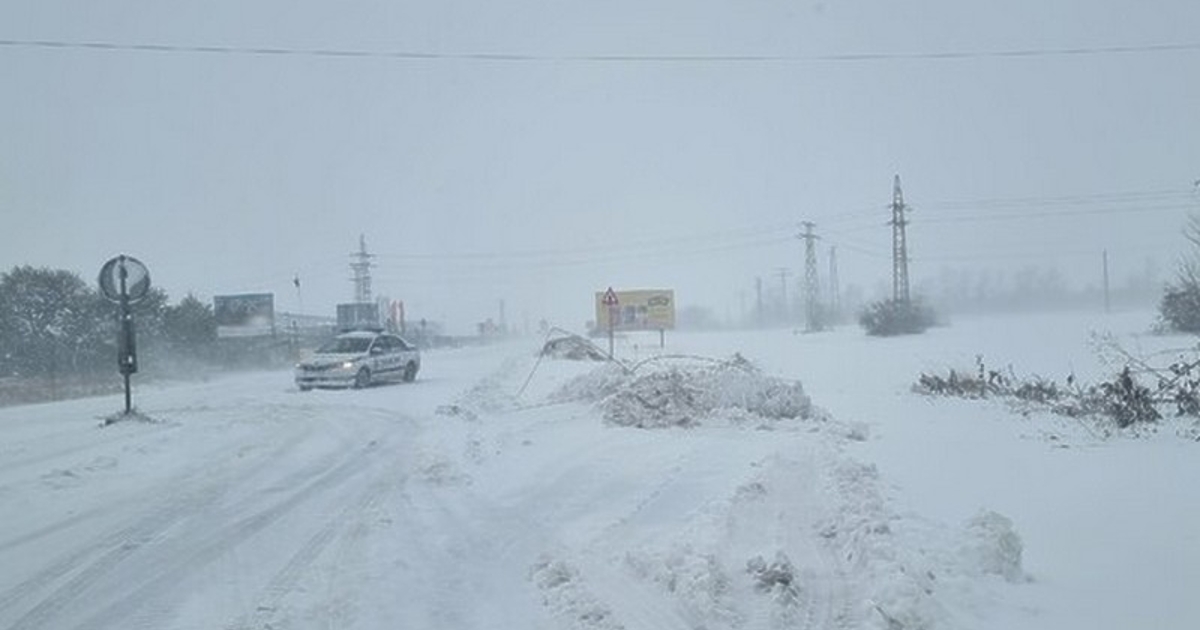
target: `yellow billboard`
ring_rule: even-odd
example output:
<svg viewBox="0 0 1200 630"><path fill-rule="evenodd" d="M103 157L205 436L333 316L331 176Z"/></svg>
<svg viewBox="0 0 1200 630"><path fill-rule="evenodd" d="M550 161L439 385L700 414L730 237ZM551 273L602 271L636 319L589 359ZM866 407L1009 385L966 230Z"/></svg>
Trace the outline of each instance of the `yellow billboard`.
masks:
<svg viewBox="0 0 1200 630"><path fill-rule="evenodd" d="M598 330L607 331L612 321L612 330L621 331L674 329L675 323L675 302L673 290L664 290L650 289L617 291L611 290L595 292L596 321Z"/></svg>

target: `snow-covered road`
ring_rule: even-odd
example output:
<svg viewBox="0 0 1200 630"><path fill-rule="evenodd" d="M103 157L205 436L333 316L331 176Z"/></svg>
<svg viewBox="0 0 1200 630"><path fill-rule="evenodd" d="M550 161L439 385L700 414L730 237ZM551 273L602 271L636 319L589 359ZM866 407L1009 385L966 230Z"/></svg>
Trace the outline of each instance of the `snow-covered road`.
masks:
<svg viewBox="0 0 1200 630"><path fill-rule="evenodd" d="M520 628L573 629L1056 627L1081 599L1055 603L1071 573L1052 552L1030 560L1043 574L1027 576L1020 556L1022 523L1035 525L1035 540L1045 543L1048 525L1036 515L1073 507L1011 503L1025 487L1003 490L1005 454L1024 453L1029 471L1062 469L1062 451L996 409L951 401L937 408L904 390L914 371L956 357L953 345L921 350L921 340L865 340L851 332L807 337L780 332L679 336L671 349L725 356L740 350L770 373L802 379L819 410L813 417L773 420L726 409L689 428L640 429L606 424L601 407L569 394L598 382L596 363L535 359L536 341L429 353L417 383L350 391L298 392L286 372L235 374L202 383L144 386L136 391L136 404L155 421L99 425L121 402L111 397L0 409L0 627L17 629ZM988 469L937 475L940 466L973 459ZM963 412L984 417L980 432L963 433ZM628 357L649 353L633 339L620 348ZM1174 516L1195 520L1192 509Z"/></svg>
<svg viewBox="0 0 1200 630"><path fill-rule="evenodd" d="M0 493L7 514L0 532L0 626L15 628L556 628L833 627L859 613L827 537L815 535L819 527L837 528L836 456L839 430L797 420L767 432L731 425L692 430L645 430L606 426L594 409L580 402L546 402L545 393L595 365L544 362L522 401L512 397L535 363L528 345L431 354L419 383L353 392L297 392L283 373L241 374L202 384L150 387L138 392L139 407L158 422L98 426L117 400L97 399L2 410L4 439Z"/></svg>

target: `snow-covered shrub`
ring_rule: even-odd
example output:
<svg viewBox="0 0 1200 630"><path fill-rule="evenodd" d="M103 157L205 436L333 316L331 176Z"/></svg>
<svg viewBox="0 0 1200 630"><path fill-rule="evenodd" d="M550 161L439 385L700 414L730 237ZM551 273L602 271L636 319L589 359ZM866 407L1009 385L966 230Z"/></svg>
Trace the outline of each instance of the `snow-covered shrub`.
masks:
<svg viewBox="0 0 1200 630"><path fill-rule="evenodd" d="M922 333L937 322L933 310L918 301L885 300L869 304L860 314L859 321L869 336L891 336Z"/></svg>
<svg viewBox="0 0 1200 630"><path fill-rule="evenodd" d="M1038 376L1021 378L1013 374L1005 375L995 371L986 371L979 356L977 373L949 371L948 376L922 373L912 388L914 392L931 396L949 396L972 399L992 396L1008 400L1023 410L1033 406L1041 407L1058 414L1074 417L1099 417L1111 419L1119 428L1158 421L1162 416L1158 406L1174 404L1180 416L1200 414L1200 375L1193 377L1191 372L1200 370L1200 363L1179 362L1168 368L1173 377L1160 375L1157 391L1138 383L1128 365L1110 381L1084 386L1077 384L1071 376L1065 386Z"/></svg>
<svg viewBox="0 0 1200 630"><path fill-rule="evenodd" d="M1159 314L1163 327L1173 331L1195 333L1200 331L1200 283L1185 280L1177 284L1167 286L1159 304Z"/></svg>
<svg viewBox="0 0 1200 630"><path fill-rule="evenodd" d="M1010 386L1011 379L996 370L989 371L985 366L982 355L976 355L976 368L972 371L950 369L946 378L936 374L922 373L912 388L915 392L927 395L953 396L965 398L984 398L990 395L1011 393Z"/></svg>
<svg viewBox="0 0 1200 630"><path fill-rule="evenodd" d="M1116 421L1119 427L1124 428L1136 423L1152 422L1158 420L1161 416L1155 408L1150 389L1135 382L1127 366L1113 381L1103 383L1088 393L1097 399L1105 414Z"/></svg>
<svg viewBox="0 0 1200 630"><path fill-rule="evenodd" d="M1159 313L1163 327L1174 331L1195 333L1200 331L1200 215L1191 214L1182 230L1184 236L1191 244L1193 248L1189 256L1181 262L1176 281L1166 287L1159 305Z"/></svg>

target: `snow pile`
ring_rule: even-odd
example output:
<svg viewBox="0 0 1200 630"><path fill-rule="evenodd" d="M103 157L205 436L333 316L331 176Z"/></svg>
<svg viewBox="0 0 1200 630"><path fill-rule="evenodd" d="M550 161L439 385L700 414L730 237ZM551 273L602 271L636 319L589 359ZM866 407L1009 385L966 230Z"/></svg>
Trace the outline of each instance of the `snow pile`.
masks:
<svg viewBox="0 0 1200 630"><path fill-rule="evenodd" d="M746 570L753 578L756 590L761 593L771 594L775 599L782 602L786 605L791 605L798 601L797 572L791 561L785 553L779 551L772 562L768 563L762 556L756 556L747 562Z"/></svg>
<svg viewBox="0 0 1200 630"><path fill-rule="evenodd" d="M584 584L577 568L563 560L544 556L530 568L529 577L542 594L544 604L551 613L563 623L565 628L595 630L619 630L625 627L614 618L612 609L599 601Z"/></svg>
<svg viewBox="0 0 1200 630"><path fill-rule="evenodd" d="M601 401L616 392L627 384L631 379L631 375L628 369L617 363L608 363L569 380L550 393L548 397L551 402L570 402L579 401L592 403Z"/></svg>
<svg viewBox="0 0 1200 630"><path fill-rule="evenodd" d="M837 466L833 475L840 503L833 516L819 527L822 536L837 555L850 582L860 585L864 597L862 606L854 616L870 621L868 626L883 629L906 628L958 627L971 624L962 617L988 596L981 592L981 579L996 575L1013 584L1028 581L1022 565L1023 543L1008 517L985 509L958 529L898 516L890 511L880 493L876 467L846 460Z"/></svg>
<svg viewBox="0 0 1200 630"><path fill-rule="evenodd" d="M657 587L675 602L684 616L708 627L738 627L745 621L744 616L737 608L734 582L715 554L699 549L692 543L674 545L666 550L628 552L625 557L625 565L633 577Z"/></svg>
<svg viewBox="0 0 1200 630"><path fill-rule="evenodd" d="M1009 582L1022 582L1028 579L1022 568L1023 543L1020 537L1014 529L1012 521L1006 517L995 512L984 510L967 523L965 540L961 552L965 567L972 567L983 574L999 575Z"/></svg>
<svg viewBox="0 0 1200 630"><path fill-rule="evenodd" d="M576 335L571 335L548 340L543 346L540 355L552 358L581 361L585 360L594 361L608 361L608 355L588 340Z"/></svg>
<svg viewBox="0 0 1200 630"><path fill-rule="evenodd" d="M818 531L837 559L848 582L858 585L861 597L851 616L869 623L866 627L887 628L931 628L948 615L933 595L934 591L930 583L935 575L927 559L916 554L908 554L894 534L892 524L898 517L888 510L879 490L878 472L874 466L847 460L838 463L832 473L832 482L837 490L835 495L839 500L831 515L818 526Z"/></svg>
<svg viewBox="0 0 1200 630"><path fill-rule="evenodd" d="M695 426L717 413L754 420L779 420L811 417L813 408L800 383L764 375L753 363L736 354L730 360L693 359L689 362L677 364L644 363L634 370L606 366L568 382L550 397L555 401L581 400L598 403L607 422L615 425L648 428Z"/></svg>
<svg viewBox="0 0 1200 630"><path fill-rule="evenodd" d="M147 415L135 408L127 412L116 412L101 418L101 426L106 427L121 422L127 421L149 423L158 423L158 420Z"/></svg>
<svg viewBox="0 0 1200 630"><path fill-rule="evenodd" d="M512 358L506 359L500 369L476 382L471 388L459 395L454 404L443 407L442 415L462 415L469 420L481 413L501 413L514 410L520 406L516 396L510 392L513 375L524 371L525 362Z"/></svg>

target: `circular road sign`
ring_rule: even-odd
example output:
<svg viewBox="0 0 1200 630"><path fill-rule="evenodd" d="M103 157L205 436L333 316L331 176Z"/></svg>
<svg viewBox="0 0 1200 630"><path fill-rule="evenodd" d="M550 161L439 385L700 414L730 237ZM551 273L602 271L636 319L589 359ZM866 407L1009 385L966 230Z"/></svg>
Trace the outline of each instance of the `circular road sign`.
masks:
<svg viewBox="0 0 1200 630"><path fill-rule="evenodd" d="M130 256L120 255L108 261L102 268L99 275L99 285L104 298L117 303L124 299L130 302L136 302L142 299L147 293L150 286L150 277L147 268L138 260Z"/></svg>

